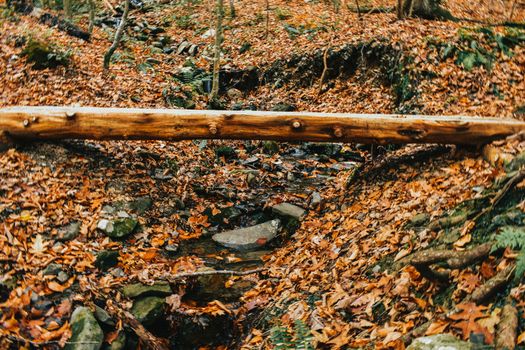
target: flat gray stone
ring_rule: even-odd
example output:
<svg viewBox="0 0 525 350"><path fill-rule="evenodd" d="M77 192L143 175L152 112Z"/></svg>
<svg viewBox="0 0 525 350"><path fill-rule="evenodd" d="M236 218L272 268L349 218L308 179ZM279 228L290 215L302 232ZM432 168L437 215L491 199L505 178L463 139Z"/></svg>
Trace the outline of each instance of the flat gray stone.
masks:
<svg viewBox="0 0 525 350"><path fill-rule="evenodd" d="M102 344L104 335L102 330L90 310L85 307L77 307L72 314L70 321L71 327L72 335L64 349L69 350L99 350Z"/></svg>
<svg viewBox="0 0 525 350"><path fill-rule="evenodd" d="M123 238L129 235L134 231L138 224L138 220L129 217L115 220L111 220L103 219L98 222L97 228L104 232L106 235L112 238Z"/></svg>
<svg viewBox="0 0 525 350"><path fill-rule="evenodd" d="M290 203L281 203L272 207L272 210L275 214L286 217L290 217L300 221L301 220L303 219L306 214L306 210L300 207Z"/></svg>
<svg viewBox="0 0 525 350"><path fill-rule="evenodd" d="M212 238L214 241L226 247L238 250L249 250L259 248L263 246L274 238L279 233L280 227L280 219L275 219L261 224L245 228L238 229L215 234Z"/></svg>
<svg viewBox="0 0 525 350"><path fill-rule="evenodd" d="M59 241L68 241L74 239L79 235L80 231L81 223L79 222L73 222L59 229L57 239Z"/></svg>
<svg viewBox="0 0 525 350"><path fill-rule="evenodd" d="M406 350L470 350L473 348L471 343L460 340L449 334L439 334L435 335L417 338L408 346Z"/></svg>

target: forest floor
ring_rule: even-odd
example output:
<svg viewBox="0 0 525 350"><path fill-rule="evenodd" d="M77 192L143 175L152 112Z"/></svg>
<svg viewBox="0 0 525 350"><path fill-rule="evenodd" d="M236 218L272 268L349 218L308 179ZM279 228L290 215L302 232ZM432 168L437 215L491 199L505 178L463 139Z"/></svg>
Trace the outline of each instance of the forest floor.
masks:
<svg viewBox="0 0 525 350"><path fill-rule="evenodd" d="M402 349L418 336L449 333L477 345L500 346L506 339L521 344L525 341L525 322L511 319L525 307L525 285L520 283L525 267L525 197L523 175L525 140L517 136L482 149L435 145L390 145L374 148L374 157L364 145L222 141L148 142L116 142L72 141L19 145L0 152L0 348L63 347L77 349L86 338L112 349L133 349L161 339L172 348L393 348ZM238 1L235 19L226 14L220 106L227 109L302 110L327 112L453 114L525 118L525 30L463 21L397 20L385 2L371 1L360 5L385 11L359 15L345 6L337 12L329 3L274 1ZM123 45L117 51L109 71L103 71L102 58L115 30L116 18L107 5L100 4L91 41L79 39L39 22L36 14L20 15L3 8L0 20L0 107L19 105L69 105L119 107L207 108L213 38L211 2L185 1L172 4L146 2L132 10ZM216 233L258 224L278 218L283 226L277 239L257 239L258 250L245 252L221 247L209 238ZM494 23L508 21L512 3L474 3L460 0L445 4L456 17ZM62 64L37 70L27 53L31 43L43 43ZM82 304L93 311L104 333L87 335L70 314ZM285 202L305 209L304 215L281 213L274 206ZM80 4L73 23L86 29L87 17ZM525 8L519 2L512 14L515 22L525 21ZM212 270L234 270L240 276L214 275ZM122 237L112 236L107 224L118 226ZM134 325L133 318L139 319L146 329ZM320 83L326 60L326 79Z"/></svg>

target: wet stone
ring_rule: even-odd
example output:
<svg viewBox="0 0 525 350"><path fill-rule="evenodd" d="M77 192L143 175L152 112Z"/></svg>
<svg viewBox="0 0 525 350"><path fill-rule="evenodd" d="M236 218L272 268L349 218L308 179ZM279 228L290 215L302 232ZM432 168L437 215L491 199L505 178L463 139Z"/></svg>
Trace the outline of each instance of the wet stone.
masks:
<svg viewBox="0 0 525 350"><path fill-rule="evenodd" d="M167 296L173 293L169 284L170 283L164 282L157 282L152 285L146 285L138 283L127 285L123 288L122 293L127 297L131 298L135 298L141 296Z"/></svg>
<svg viewBox="0 0 525 350"><path fill-rule="evenodd" d="M119 252L117 251L103 250L98 253L95 262L95 266L99 269L103 271L105 271L114 266L118 264Z"/></svg>
<svg viewBox="0 0 525 350"><path fill-rule="evenodd" d="M114 321L106 310L102 308L97 305L95 305L95 310L94 315L97 320L101 323L108 326L115 326L115 322Z"/></svg>
<svg viewBox="0 0 525 350"><path fill-rule="evenodd" d="M90 310L85 307L77 307L72 314L70 321L71 327L72 335L64 349L69 350L97 350L101 348L102 342L104 336L102 330Z"/></svg>
<svg viewBox="0 0 525 350"><path fill-rule="evenodd" d="M49 275L58 275L61 271L62 273L62 265L54 263L52 263L48 265L42 271L42 273L44 276Z"/></svg>
<svg viewBox="0 0 525 350"><path fill-rule="evenodd" d="M306 214L306 210L300 207L293 204L284 202L276 205L272 207L272 212L280 216L287 217L289 217L295 219L299 221L303 219Z"/></svg>
<svg viewBox="0 0 525 350"><path fill-rule="evenodd" d="M257 225L224 232L213 235L212 239L216 242L226 247L238 250L250 250L259 248L265 245L278 235L280 228L280 220L276 219Z"/></svg>
<svg viewBox="0 0 525 350"><path fill-rule="evenodd" d="M147 326L152 325L156 321L162 317L164 312L164 298L150 296L144 298L138 299L134 302L132 307L131 312L136 319L144 325Z"/></svg>

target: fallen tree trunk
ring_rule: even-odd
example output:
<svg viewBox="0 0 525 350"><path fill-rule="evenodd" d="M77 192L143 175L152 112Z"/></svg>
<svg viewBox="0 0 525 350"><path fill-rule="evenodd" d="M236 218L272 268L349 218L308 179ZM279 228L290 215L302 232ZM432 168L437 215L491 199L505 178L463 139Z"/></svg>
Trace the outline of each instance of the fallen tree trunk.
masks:
<svg viewBox="0 0 525 350"><path fill-rule="evenodd" d="M482 144L514 134L525 130L525 122L509 119L449 116L413 116L294 112L231 111L149 109L133 109L78 107L11 107L0 109L0 131L6 138L32 140L77 139L118 140L124 139L149 140L226 139L296 141L352 142L381 144L388 143L436 143L459 144Z"/></svg>

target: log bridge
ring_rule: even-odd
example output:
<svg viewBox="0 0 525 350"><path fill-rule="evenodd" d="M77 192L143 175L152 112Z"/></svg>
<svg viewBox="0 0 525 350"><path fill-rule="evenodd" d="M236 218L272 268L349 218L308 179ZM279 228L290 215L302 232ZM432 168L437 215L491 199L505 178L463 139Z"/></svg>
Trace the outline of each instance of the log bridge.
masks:
<svg viewBox="0 0 525 350"><path fill-rule="evenodd" d="M380 144L391 143L429 143L478 145L525 131L525 122L511 119L458 116L385 115L373 114L243 111L107 108L83 107L14 107L0 108L0 143L23 141L69 139L118 140L168 140L173 141L195 139L224 139L331 142Z"/></svg>

